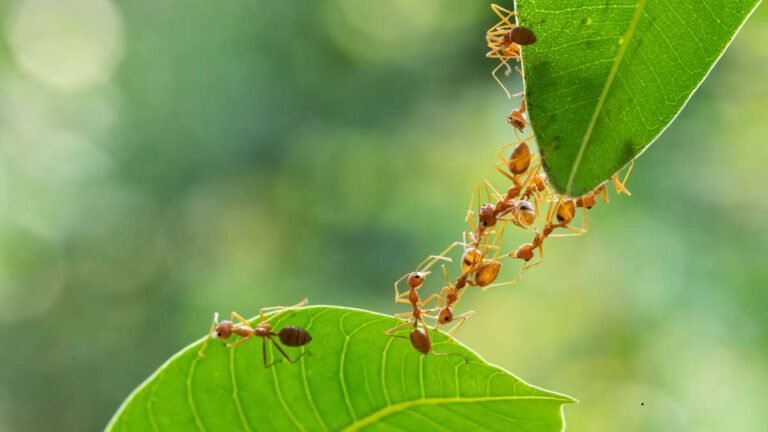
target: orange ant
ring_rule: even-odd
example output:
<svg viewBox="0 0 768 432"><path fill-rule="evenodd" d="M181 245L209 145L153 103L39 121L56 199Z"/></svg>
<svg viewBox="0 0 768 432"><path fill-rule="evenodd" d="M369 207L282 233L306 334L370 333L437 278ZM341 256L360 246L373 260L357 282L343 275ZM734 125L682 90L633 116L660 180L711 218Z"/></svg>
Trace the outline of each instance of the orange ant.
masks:
<svg viewBox="0 0 768 432"><path fill-rule="evenodd" d="M530 167L534 160L527 142L533 137L524 138L519 140L515 148L508 159L504 158L501 150L513 144L507 144L497 149L497 155L500 161L496 167L497 171L509 179L513 182L513 186L508 189L507 194L507 199L513 199L521 196L527 199L533 198L537 200L538 194L542 192L550 193L545 174L539 172L540 166L530 171L524 181L521 180L522 175L529 171ZM505 172L501 166L506 166L510 173Z"/></svg>
<svg viewBox="0 0 768 432"><path fill-rule="evenodd" d="M466 320L473 315L475 311L470 311L455 317L453 307L460 300L462 291L467 285L480 287L484 290L497 286L508 285L504 283L492 285L499 275L502 265L497 259L500 247L495 244L491 246L497 250L492 259L488 260L484 257L489 253L490 247L472 262L462 263L462 274L457 278L455 286L451 283L444 265L442 268L447 286L443 288L438 296L438 307L439 311L437 319L438 323L436 329L454 321L459 321L448 333L453 334ZM502 226L496 240L503 239L504 226Z"/></svg>
<svg viewBox="0 0 768 432"><path fill-rule="evenodd" d="M527 114L526 116L527 107L525 99L521 100L520 108L512 110L507 119L508 123L515 127L519 132L523 132L527 124Z"/></svg>
<svg viewBox="0 0 768 432"><path fill-rule="evenodd" d="M386 335L394 337L405 337L395 334L401 329L412 325L413 327L409 336L410 341L415 350L424 355L428 355L431 351L435 355L460 355L455 353L438 353L434 351L431 341L428 328L424 320L425 317L436 319L436 317L426 314L435 310L435 309L426 310L421 307L431 302L437 295L432 295L426 300L422 301L418 295L417 291L423 284L430 272L418 270L405 275L395 283L396 299L397 303L407 303L412 305L412 311L407 313L398 313L394 317L408 316L414 318L385 331ZM397 286L405 277L410 290L406 293L399 294ZM437 256L426 258L434 260L426 267L428 268L436 262L436 258L447 259L447 258ZM407 300L401 297L406 294L409 296Z"/></svg>
<svg viewBox="0 0 768 432"><path fill-rule="evenodd" d="M568 201L570 204L563 205L563 199L558 201L557 209L567 221L561 221L553 224L552 219L557 212L550 201L550 205L548 209L544 228L540 231L536 228L533 240L529 243L524 244L520 246L515 250L507 255L511 258L519 259L524 261L523 265L518 275L513 282L519 281L525 271L541 263L544 259L543 244L546 239L550 237L563 237L581 235L585 229L573 228L572 229L580 232L573 234L566 234L552 235L553 231L557 228L567 227L567 224L572 220L575 209L571 206L574 202ZM535 249L539 249L540 257L538 261L532 264L528 263L535 255Z"/></svg>
<svg viewBox="0 0 768 432"><path fill-rule="evenodd" d="M533 205L526 199L517 199L521 188L517 186L509 188L506 195L501 194L485 179L485 188L491 190L495 196L496 200L496 204L485 204L481 209L481 213L489 213L485 217L490 220L497 221L509 221L522 228L529 228L535 221L537 217L537 212ZM508 218L503 216L509 215Z"/></svg>
<svg viewBox="0 0 768 432"><path fill-rule="evenodd" d="M537 40L535 35L530 29L513 24L509 20L515 13L492 3L491 8L501 20L485 32L487 45L490 50L486 53L486 57L500 60L500 64L492 71L492 75L502 88L508 97L512 97L509 92L500 80L497 75L498 70L505 67L510 71L507 61L520 59L520 46L533 44Z"/></svg>
<svg viewBox="0 0 768 432"><path fill-rule="evenodd" d="M254 336L262 338L263 363L265 368L269 368L282 359L277 359L268 364L267 359L267 347L266 340L270 341L283 357L291 363L296 362L306 353L302 352L296 359L291 358L274 338L277 336L282 344L291 347L298 347L306 345L311 342L312 338L305 328L289 326L283 328L278 332L274 332L272 326L269 322L283 313L300 307L306 304L307 300L305 299L293 306L287 307L282 306L265 308L261 308L259 312L259 323L254 327L244 318L236 312L231 312L229 320L219 321L217 312L214 316L213 321L207 338L198 352L199 356L205 357L204 353L211 338L225 340L230 338L233 334L239 336L239 340L227 344L227 348L234 348L247 342ZM269 311L279 311L266 319L264 314ZM233 323L238 320L238 324Z"/></svg>

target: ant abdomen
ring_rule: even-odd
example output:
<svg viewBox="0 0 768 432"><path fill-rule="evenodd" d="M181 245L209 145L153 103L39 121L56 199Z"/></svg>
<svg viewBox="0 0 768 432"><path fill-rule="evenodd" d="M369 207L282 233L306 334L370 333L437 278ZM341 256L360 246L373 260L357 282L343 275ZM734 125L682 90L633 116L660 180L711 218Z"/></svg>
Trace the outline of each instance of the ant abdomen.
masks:
<svg viewBox="0 0 768 432"><path fill-rule="evenodd" d="M440 312L438 316L438 321L443 324L445 324L449 323L453 320L453 316L454 316L452 307L444 307Z"/></svg>
<svg viewBox="0 0 768 432"><path fill-rule="evenodd" d="M410 340L413 347L421 354L426 355L431 351L431 342L427 333L423 328L414 328L410 334Z"/></svg>
<svg viewBox="0 0 768 432"><path fill-rule="evenodd" d="M529 29L525 27L520 26L516 26L504 35L504 40L510 42L515 43L519 45L530 45L536 42L537 38L533 32Z"/></svg>
<svg viewBox="0 0 768 432"><path fill-rule="evenodd" d="M493 261L487 263L482 267L475 273L475 283L481 287L485 287L489 285L495 281L499 274L501 267L501 263L497 261Z"/></svg>
<svg viewBox="0 0 768 432"><path fill-rule="evenodd" d="M278 335L282 344L293 347L302 346L307 344L311 342L312 338L308 332L304 329L300 327L293 326L289 326L281 329Z"/></svg>
<svg viewBox="0 0 768 432"><path fill-rule="evenodd" d="M535 222L537 215L534 207L529 201L525 200L521 200L516 203L515 208L516 216L518 221L522 225L526 227L531 225Z"/></svg>
<svg viewBox="0 0 768 432"><path fill-rule="evenodd" d="M510 172L514 175L521 175L527 171L531 162L531 155L529 146L525 142L521 142L513 151L509 159L508 165Z"/></svg>

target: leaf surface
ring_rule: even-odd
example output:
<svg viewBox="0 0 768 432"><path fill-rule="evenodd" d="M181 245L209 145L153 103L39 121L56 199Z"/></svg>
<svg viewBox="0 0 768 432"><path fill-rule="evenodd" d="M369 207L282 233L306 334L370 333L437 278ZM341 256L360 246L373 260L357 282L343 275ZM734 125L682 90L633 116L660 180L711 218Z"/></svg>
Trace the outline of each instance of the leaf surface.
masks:
<svg viewBox="0 0 768 432"><path fill-rule="evenodd" d="M191 345L173 357L127 398L106 429L114 431L229 430L348 430L480 430L561 431L564 425L562 406L574 400L566 396L533 387L500 368L486 363L470 350L440 334L432 332L435 351L457 353L461 355L421 356L415 352L407 339L388 337L383 332L400 322L390 317L358 310L333 307L309 307L283 314L274 320L276 330L287 324L307 328L314 339L305 348L286 348L293 357L303 349L311 351L295 364L283 362L265 370L262 360L261 340L254 340L235 348L226 348L222 341L212 340L202 360L197 353L201 340ZM270 356L278 354L270 347Z"/></svg>
<svg viewBox="0 0 768 432"><path fill-rule="evenodd" d="M592 190L632 160L657 138L678 114L722 54L738 30L758 4L759 0L517 0L516 5L519 24L534 30L539 41L522 49L526 98L529 116L550 181L559 192L576 196Z"/></svg>

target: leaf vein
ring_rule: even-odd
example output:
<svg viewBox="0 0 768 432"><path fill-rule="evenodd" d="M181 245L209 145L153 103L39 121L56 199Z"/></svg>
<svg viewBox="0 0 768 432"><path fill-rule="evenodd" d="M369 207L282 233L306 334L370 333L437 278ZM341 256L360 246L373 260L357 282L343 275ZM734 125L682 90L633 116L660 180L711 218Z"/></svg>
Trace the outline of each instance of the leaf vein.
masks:
<svg viewBox="0 0 768 432"><path fill-rule="evenodd" d="M566 194L570 194L576 174L578 170L586 148L590 140L593 131L613 83L636 28L645 7L647 0L640 0L626 32L623 38L623 44L621 45L605 83L598 101L587 128L570 173L566 188Z"/></svg>

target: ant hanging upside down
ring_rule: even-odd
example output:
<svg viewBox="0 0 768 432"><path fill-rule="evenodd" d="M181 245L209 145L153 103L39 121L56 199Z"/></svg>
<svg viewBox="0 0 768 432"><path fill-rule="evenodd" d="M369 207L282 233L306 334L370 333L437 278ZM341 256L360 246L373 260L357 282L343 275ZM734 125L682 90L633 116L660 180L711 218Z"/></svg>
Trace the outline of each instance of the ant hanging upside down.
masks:
<svg viewBox="0 0 768 432"><path fill-rule="evenodd" d="M214 316L209 335L198 352L199 356L205 357L204 353L211 338L226 340L233 335L240 337L240 339L227 344L227 348L233 348L243 344L255 337L262 338L262 350L264 367L269 368L283 359L277 359L268 363L267 356L267 341L268 339L289 363L296 363L305 353L303 352L293 360L274 338L277 337L283 345L291 347L305 346L311 342L312 338L305 328L294 326L283 327L279 332L274 332L272 326L269 322L283 313L304 306L307 302L306 298L296 305L288 307L281 306L265 308L261 308L259 312L259 323L254 327L244 318L236 312L231 312L229 320L218 321L218 312ZM267 319L265 313L271 311L278 311ZM312 355L307 350L307 354Z"/></svg>

